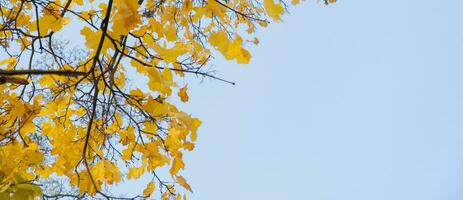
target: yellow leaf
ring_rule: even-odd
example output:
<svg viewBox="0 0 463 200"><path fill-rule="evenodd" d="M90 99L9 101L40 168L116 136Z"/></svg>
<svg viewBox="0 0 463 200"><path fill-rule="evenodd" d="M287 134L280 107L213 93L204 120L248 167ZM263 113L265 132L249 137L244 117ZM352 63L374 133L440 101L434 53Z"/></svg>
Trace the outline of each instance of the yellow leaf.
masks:
<svg viewBox="0 0 463 200"><path fill-rule="evenodd" d="M26 113L26 110L23 102L20 102L18 99L14 98L9 98L8 100L11 104L10 116L15 117L20 117Z"/></svg>
<svg viewBox="0 0 463 200"><path fill-rule="evenodd" d="M161 197L162 200L170 200L170 198L171 194L168 192L164 192Z"/></svg>
<svg viewBox="0 0 463 200"><path fill-rule="evenodd" d="M188 184L184 177L183 177L179 175L177 177L176 175L176 180L178 184L179 184L187 190L193 193L191 186Z"/></svg>
<svg viewBox="0 0 463 200"><path fill-rule="evenodd" d="M25 200L29 199L31 200L36 198L34 197L41 195L42 193L42 191L40 187L36 185L27 183L22 183L24 184L19 184L16 186L11 198L7 198L13 200Z"/></svg>
<svg viewBox="0 0 463 200"><path fill-rule="evenodd" d="M37 174L41 176L43 178L47 178L49 177L51 173L53 173L52 169L50 167L46 166L44 167L37 168Z"/></svg>
<svg viewBox="0 0 463 200"><path fill-rule="evenodd" d="M176 42L174 46L172 48L168 48L164 46L156 45L153 46L153 47L159 55L159 56L163 58L165 62L169 63L173 63L177 62L178 57L182 56L184 54L188 51L187 45L183 43L179 42Z"/></svg>
<svg viewBox="0 0 463 200"><path fill-rule="evenodd" d="M187 102L189 99L189 97L187 93L188 85L186 85L178 91L178 95L180 98L182 102Z"/></svg>
<svg viewBox="0 0 463 200"><path fill-rule="evenodd" d="M94 52L95 51L96 51L99 45L100 40L102 32L101 28L97 31L96 32L92 31L92 29L88 27L85 27L81 29L80 34L84 36L85 36L85 44L88 48ZM110 40L109 40L106 36L101 49L102 52L106 52L106 50L112 46L112 44Z"/></svg>
<svg viewBox="0 0 463 200"><path fill-rule="evenodd" d="M190 136L192 141L195 141L197 138L197 130L201 124L202 122L197 118L190 117L190 116L183 112L180 112L176 113L172 113L171 115L175 116L178 119L191 131L191 135Z"/></svg>
<svg viewBox="0 0 463 200"><path fill-rule="evenodd" d="M171 169L169 171L172 176L178 173L179 170L184 168L184 163L181 158L175 157L173 161L173 163Z"/></svg>
<svg viewBox="0 0 463 200"><path fill-rule="evenodd" d="M121 159L125 161L129 160L133 157L132 156L133 149L131 145L129 145L129 147L125 149L122 150L122 154Z"/></svg>
<svg viewBox="0 0 463 200"><path fill-rule="evenodd" d="M36 130L35 124L31 121L32 122L27 122L23 124L20 130L20 132L21 134L25 134L34 133Z"/></svg>
<svg viewBox="0 0 463 200"><path fill-rule="evenodd" d="M227 59L231 59L235 58L236 59L238 64L244 64L248 63L251 57L250 53L245 49L241 47L242 45L242 41L241 37L237 36L235 41L229 45L228 49L226 53L226 57Z"/></svg>
<svg viewBox="0 0 463 200"><path fill-rule="evenodd" d="M127 35L129 31L130 31L137 27L138 25L141 21L141 17L138 11L139 6L138 1L134 0L115 0L115 6L117 9L117 11L114 16L113 21L112 31L117 35Z"/></svg>
<svg viewBox="0 0 463 200"><path fill-rule="evenodd" d="M183 144L183 148L189 151L192 151L195 147L194 143L188 142L184 142Z"/></svg>
<svg viewBox="0 0 463 200"><path fill-rule="evenodd" d="M222 30L221 31L215 32L210 35L208 41L209 39L209 43L213 46L220 52L225 55L228 48L229 43L230 43L226 32Z"/></svg>
<svg viewBox="0 0 463 200"><path fill-rule="evenodd" d="M112 162L108 161L104 161L104 169L105 167L104 175L105 179L108 184L111 184L119 182L121 177L120 176L120 172L118 167Z"/></svg>
<svg viewBox="0 0 463 200"><path fill-rule="evenodd" d="M8 64L7 65L7 69L11 69L12 67L16 62L16 58L12 57L5 59L1 61L0 60L0 65Z"/></svg>
<svg viewBox="0 0 463 200"><path fill-rule="evenodd" d="M48 87L54 84L55 82L55 81L51 75L44 75L43 77L39 79L39 84L44 87Z"/></svg>
<svg viewBox="0 0 463 200"><path fill-rule="evenodd" d="M133 141L134 141L135 137L134 132L134 128L130 126L127 130L121 130L119 133L120 142L124 145L126 145ZM130 158L131 151L130 154L125 156L125 158L129 159ZM124 153L123 155L125 155ZM128 155L129 157L127 157Z"/></svg>
<svg viewBox="0 0 463 200"><path fill-rule="evenodd" d="M174 65L175 73L181 77L185 76L184 75L183 69L181 65L177 63L172 64Z"/></svg>
<svg viewBox="0 0 463 200"><path fill-rule="evenodd" d="M177 33L176 26L170 25L172 26L168 26L168 27L165 31L164 33L166 37L167 40L173 42L177 40Z"/></svg>
<svg viewBox="0 0 463 200"><path fill-rule="evenodd" d="M175 82L173 80L173 76L169 68L164 68L160 74L157 68L150 68L148 71L149 77L148 86L151 90L161 92L159 93L163 94L167 96L170 96L172 91L171 88L176 86Z"/></svg>
<svg viewBox="0 0 463 200"><path fill-rule="evenodd" d="M296 5L300 3L300 0L293 0L291 1L292 5Z"/></svg>
<svg viewBox="0 0 463 200"><path fill-rule="evenodd" d="M74 2L78 5L82 6L83 4L83 0L77 0Z"/></svg>
<svg viewBox="0 0 463 200"><path fill-rule="evenodd" d="M247 49L242 48L242 38L238 35L237 34L234 42L230 41L226 32L223 30L210 34L209 40L210 44L215 47L218 51L224 55L227 60L236 59L238 64L243 64L248 63L251 57L250 53L246 50Z"/></svg>
<svg viewBox="0 0 463 200"><path fill-rule="evenodd" d="M144 173L145 169L145 167L143 166L141 167L139 167L129 168L129 171L127 177L129 179L134 179L138 178Z"/></svg>
<svg viewBox="0 0 463 200"><path fill-rule="evenodd" d="M143 92L139 89L138 88L130 91L130 95L132 95L138 97L144 97L144 96Z"/></svg>
<svg viewBox="0 0 463 200"><path fill-rule="evenodd" d="M275 3L274 0L264 0L264 4L263 5L268 15L275 21L281 21L281 20L280 16L284 13L284 9L282 5L278 3Z"/></svg>
<svg viewBox="0 0 463 200"><path fill-rule="evenodd" d="M49 33L50 30L54 32L57 32L62 29L62 27L70 22L70 18L64 17L66 18L57 17L53 15L49 14L51 15L45 15L41 17L40 17L39 21L40 33L41 35L45 35ZM37 31L37 26L30 27L32 31Z"/></svg>
<svg viewBox="0 0 463 200"><path fill-rule="evenodd" d="M143 191L144 196L148 197L151 196L151 195L153 192L155 188L155 186L154 181L153 183L152 181L148 183L146 187Z"/></svg>

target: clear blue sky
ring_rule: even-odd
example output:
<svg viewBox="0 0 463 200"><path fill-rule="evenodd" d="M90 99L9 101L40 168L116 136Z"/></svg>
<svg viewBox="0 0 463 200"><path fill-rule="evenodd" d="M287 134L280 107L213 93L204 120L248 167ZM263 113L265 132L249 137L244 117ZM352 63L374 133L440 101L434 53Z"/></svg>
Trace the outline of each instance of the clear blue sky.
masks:
<svg viewBox="0 0 463 200"><path fill-rule="evenodd" d="M304 2L301 6L290 9L291 14L284 17L284 23L275 24L259 32L261 44L252 50L253 58L249 65L239 65L217 59L214 66L221 76L238 83L235 87L212 80L190 85L190 103L182 107L188 112L201 118L203 122L196 151L186 155L188 165L184 173L196 192L189 199L207 200L270 199L345 200L463 200L463 54L462 1L453 0L443 1L418 0L362 1L341 0L335 5L327 7L315 1Z"/></svg>

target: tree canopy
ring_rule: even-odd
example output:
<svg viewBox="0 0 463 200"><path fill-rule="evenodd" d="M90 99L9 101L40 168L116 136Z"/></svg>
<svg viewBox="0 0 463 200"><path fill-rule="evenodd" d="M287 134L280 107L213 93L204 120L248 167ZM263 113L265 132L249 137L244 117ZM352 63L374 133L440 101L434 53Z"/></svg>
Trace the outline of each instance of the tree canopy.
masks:
<svg viewBox="0 0 463 200"><path fill-rule="evenodd" d="M38 197L53 199L62 197L83 198L129 199L155 197L165 199L186 199L185 193L193 191L181 173L185 166L183 154L194 149L200 120L178 109L172 102L176 95L182 103L188 101L188 86L184 77L191 75L233 83L216 76L205 68L213 58L213 53L217 52L227 59L240 64L248 63L251 57L244 45L260 43L253 35L258 27L265 27L272 21L279 22L289 3L298 4L299 0L288 2L272 0L137 0L0 0L0 102L0 199L32 199ZM124 197L106 192L107 187L126 180L139 178L143 175L152 177L136 197ZM46 190L47 180L61 177L76 192ZM82 48L73 48L58 38L82 42ZM147 87L140 87L135 79L145 76ZM330 0L326 4L336 2Z"/></svg>

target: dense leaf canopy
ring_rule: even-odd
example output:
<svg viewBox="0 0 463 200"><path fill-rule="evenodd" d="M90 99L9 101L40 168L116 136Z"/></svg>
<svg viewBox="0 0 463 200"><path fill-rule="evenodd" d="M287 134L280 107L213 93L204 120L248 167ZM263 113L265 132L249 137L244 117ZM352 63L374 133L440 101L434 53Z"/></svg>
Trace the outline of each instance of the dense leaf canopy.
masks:
<svg viewBox="0 0 463 200"><path fill-rule="evenodd" d="M253 34L257 28L267 26L270 21L279 21L287 6L285 2L272 0L108 0L0 0L0 115L0 199L58 198L62 197L81 198L100 197L110 199L122 197L106 192L106 188L125 180L139 178L143 175L151 178L137 196L124 198L140 198L153 197L165 199L186 199L184 193L193 191L181 173L185 166L183 159L184 152L194 150L200 120L178 109L172 102L176 95L181 102L187 102L189 98L185 76L191 75L228 82L205 70L216 51L228 59L241 63L249 63L251 55L245 48L245 44L259 44ZM59 190L47 189L47 181L61 178L69 185ZM65 41L58 39L63 37L68 40L83 41L81 48L70 48ZM137 77L146 77L146 87L140 87ZM292 0L291 4L298 4L300 0ZM335 3L331 0L324 3Z"/></svg>

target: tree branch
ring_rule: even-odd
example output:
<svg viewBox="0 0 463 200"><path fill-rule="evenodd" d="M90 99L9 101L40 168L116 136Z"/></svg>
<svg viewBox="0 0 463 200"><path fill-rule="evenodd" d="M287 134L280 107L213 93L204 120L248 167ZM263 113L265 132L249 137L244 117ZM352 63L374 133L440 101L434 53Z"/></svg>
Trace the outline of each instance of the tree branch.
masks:
<svg viewBox="0 0 463 200"><path fill-rule="evenodd" d="M87 72L76 71L68 70L6 70L0 69L0 76L4 76L21 75L50 75L69 76L73 77L85 75Z"/></svg>

